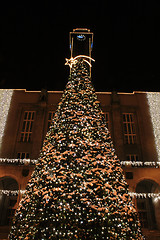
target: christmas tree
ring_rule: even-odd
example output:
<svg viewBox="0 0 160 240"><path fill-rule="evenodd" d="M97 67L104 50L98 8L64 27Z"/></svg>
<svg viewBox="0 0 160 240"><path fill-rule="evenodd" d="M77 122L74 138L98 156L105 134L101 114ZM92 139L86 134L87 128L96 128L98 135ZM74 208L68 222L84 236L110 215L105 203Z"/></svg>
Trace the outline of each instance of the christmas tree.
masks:
<svg viewBox="0 0 160 240"><path fill-rule="evenodd" d="M128 186L124 177L120 162L115 153L109 132L106 126L105 118L90 79L86 61L81 58L77 58L77 60L72 62L70 77L54 117L53 122L45 138L38 162L33 173L15 216L9 237L9 239L46 239L65 239L93 240L110 239L126 240L131 239L138 240L143 239L141 232L136 210L128 193Z"/></svg>

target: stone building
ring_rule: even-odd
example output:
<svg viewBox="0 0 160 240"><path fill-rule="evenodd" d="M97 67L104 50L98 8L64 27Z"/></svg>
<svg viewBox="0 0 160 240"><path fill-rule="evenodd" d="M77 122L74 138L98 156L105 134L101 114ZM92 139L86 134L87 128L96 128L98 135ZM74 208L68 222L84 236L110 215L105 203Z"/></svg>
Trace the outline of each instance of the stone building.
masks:
<svg viewBox="0 0 160 240"><path fill-rule="evenodd" d="M159 168L160 164L160 111L159 107L160 103L160 93L138 92L129 93L103 92L96 92L106 118L106 123L110 131L116 152L121 162L127 182L134 201L138 210L144 234L154 239L160 239L160 172ZM40 149L57 107L57 105L62 95L62 91L49 91L43 90L40 92L36 91L16 90L0 90L0 111L1 115L0 120L0 239L7 239L12 217L18 205L27 183L34 169L35 163L39 156Z"/></svg>
<svg viewBox="0 0 160 240"><path fill-rule="evenodd" d="M106 123L110 131L115 148L122 165L126 179L129 185L129 189L137 208L144 233L148 239L160 239L160 169L159 171L160 162L160 93L138 92L129 93L103 92L98 92L97 95L106 118ZM30 178L39 155L44 139L62 95L62 91L46 91L45 89L41 91L11 90L0 90L0 239L7 239L13 215L19 203L28 181ZM75 29L70 34L69 43L70 41L71 58L81 54L90 57L93 47L93 33L88 29L80 29ZM91 67L89 70L91 76Z"/></svg>

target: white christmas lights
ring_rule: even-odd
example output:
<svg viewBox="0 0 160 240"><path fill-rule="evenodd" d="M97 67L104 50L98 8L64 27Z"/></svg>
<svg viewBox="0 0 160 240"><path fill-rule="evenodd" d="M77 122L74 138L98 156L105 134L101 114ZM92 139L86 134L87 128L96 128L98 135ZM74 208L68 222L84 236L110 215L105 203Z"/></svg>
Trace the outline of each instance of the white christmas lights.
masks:
<svg viewBox="0 0 160 240"><path fill-rule="evenodd" d="M0 151L1 149L2 139L3 137L6 124L8 114L10 106L13 93L13 90L9 89L1 89L0 92Z"/></svg>
<svg viewBox="0 0 160 240"><path fill-rule="evenodd" d="M0 190L0 195L3 194L9 196L17 196L20 192L21 195L25 193L26 190Z"/></svg>
<svg viewBox="0 0 160 240"><path fill-rule="evenodd" d="M25 165L32 164L33 165L37 163L37 160L27 159L14 159L0 158L0 164L6 163L7 164L27 164Z"/></svg>
<svg viewBox="0 0 160 240"><path fill-rule="evenodd" d="M160 161L156 162L150 162L134 161L121 161L122 168L123 166L140 167L159 167L160 165ZM27 159L12 159L4 158L0 158L0 164L22 164L29 165L27 164L35 165L38 161L39 160Z"/></svg>
<svg viewBox="0 0 160 240"><path fill-rule="evenodd" d="M146 93L149 107L151 119L153 127L153 131L155 139L155 142L158 158L160 162L160 92L148 92Z"/></svg>
<svg viewBox="0 0 160 240"><path fill-rule="evenodd" d="M129 192L129 194L133 199L133 197L140 198L149 198L158 199L159 201L160 197L160 193L143 193Z"/></svg>
<svg viewBox="0 0 160 240"><path fill-rule="evenodd" d="M159 167L160 165L160 161L156 162L149 162L135 161L121 161L121 165L123 166L127 166L140 167Z"/></svg>
<svg viewBox="0 0 160 240"><path fill-rule="evenodd" d="M151 198L156 201L160 200L160 193L143 193L129 192L129 195L133 198ZM0 194L4 194L8 196L16 196L20 194L22 195L27 191L25 190L0 190Z"/></svg>

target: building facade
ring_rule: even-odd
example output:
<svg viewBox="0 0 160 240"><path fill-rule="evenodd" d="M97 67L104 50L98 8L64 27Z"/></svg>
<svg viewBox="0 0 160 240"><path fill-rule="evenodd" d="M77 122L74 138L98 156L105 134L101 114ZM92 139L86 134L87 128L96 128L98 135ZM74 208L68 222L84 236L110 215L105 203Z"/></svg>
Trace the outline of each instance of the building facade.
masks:
<svg viewBox="0 0 160 240"><path fill-rule="evenodd" d="M107 126L110 131L116 152L121 162L129 189L138 210L141 223L145 235L156 239L160 239L160 170L160 152L159 148L160 144L160 93L136 92L131 93L101 92L96 92L105 116ZM43 141L51 123L58 104L62 95L62 91L49 91L43 90L40 92L34 92L23 90L0 90L0 110L1 114L0 123L0 239L6 239L15 210L17 208L23 193L34 169L34 166L39 156Z"/></svg>

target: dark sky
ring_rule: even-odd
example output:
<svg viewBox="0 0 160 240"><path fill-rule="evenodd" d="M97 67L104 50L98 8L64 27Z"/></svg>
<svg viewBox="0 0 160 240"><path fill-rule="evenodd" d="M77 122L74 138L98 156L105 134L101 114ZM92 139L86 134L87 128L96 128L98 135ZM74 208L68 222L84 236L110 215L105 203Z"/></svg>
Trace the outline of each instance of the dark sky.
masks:
<svg viewBox="0 0 160 240"><path fill-rule="evenodd" d="M5 0L0 2L0 34L2 42L0 46L0 88L24 88L28 90L40 90L45 87L49 90L63 90L66 84L69 72L69 67L64 66L65 58L70 58L69 41L69 33L73 28L82 27L90 28L94 35L94 43L92 56L97 61L93 64L92 73L92 80L95 87L96 91L110 91L114 90L121 91L131 91L135 90L148 91L160 91L160 86L159 82L160 78L160 1L154 0L134 0L121 1L117 0L103 1L53 1L9 1Z"/></svg>

